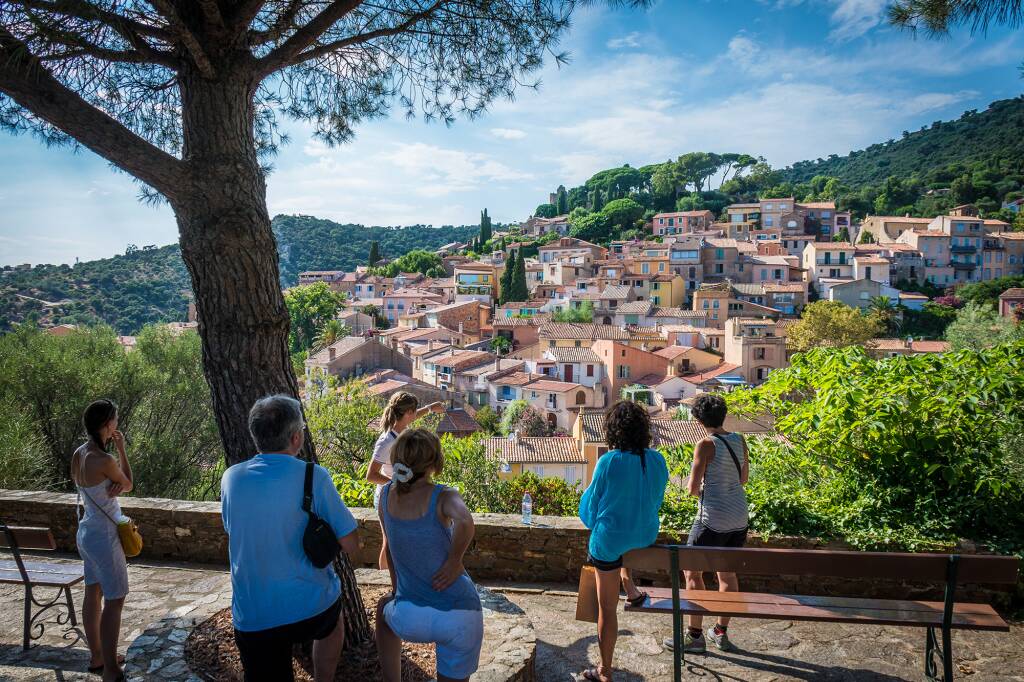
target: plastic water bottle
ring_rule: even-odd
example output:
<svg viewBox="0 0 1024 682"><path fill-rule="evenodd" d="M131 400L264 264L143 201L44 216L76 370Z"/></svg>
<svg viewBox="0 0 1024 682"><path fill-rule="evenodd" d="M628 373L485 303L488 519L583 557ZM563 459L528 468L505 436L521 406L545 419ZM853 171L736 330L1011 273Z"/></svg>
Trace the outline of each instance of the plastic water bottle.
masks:
<svg viewBox="0 0 1024 682"><path fill-rule="evenodd" d="M528 490L524 495L522 501L522 523L525 525L531 525L532 521L532 498Z"/></svg>

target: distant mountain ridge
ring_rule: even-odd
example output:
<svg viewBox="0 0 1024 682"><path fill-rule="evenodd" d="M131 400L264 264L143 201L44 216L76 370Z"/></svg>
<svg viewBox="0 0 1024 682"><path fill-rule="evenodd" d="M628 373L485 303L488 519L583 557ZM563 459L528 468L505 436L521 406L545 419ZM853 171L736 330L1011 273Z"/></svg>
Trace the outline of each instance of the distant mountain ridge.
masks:
<svg viewBox="0 0 1024 682"><path fill-rule="evenodd" d="M188 305L192 298L190 280L177 244L161 247L140 249L124 255L67 265L38 265L29 270L6 270L0 274L0 331L8 330L12 325L34 318L45 324L85 324L106 323L122 334L134 334L146 324L185 319ZM271 224L278 243L282 287L295 285L300 271L324 269L352 270L358 265L365 265L371 241L378 241L383 257L396 257L415 248L433 250L453 241L466 241L479 232L479 226L439 227L418 226L395 228L342 224L314 217L277 215Z"/></svg>

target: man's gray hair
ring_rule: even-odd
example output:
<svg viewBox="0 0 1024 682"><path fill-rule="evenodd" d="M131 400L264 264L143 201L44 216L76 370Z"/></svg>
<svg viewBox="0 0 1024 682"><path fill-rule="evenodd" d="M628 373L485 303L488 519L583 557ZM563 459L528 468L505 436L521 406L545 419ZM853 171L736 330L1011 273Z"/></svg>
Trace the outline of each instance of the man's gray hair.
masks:
<svg viewBox="0 0 1024 682"><path fill-rule="evenodd" d="M290 447L291 438L294 433L303 429L303 420L300 402L291 396L279 394L262 397L251 408L248 419L249 431L259 452L264 453L283 453Z"/></svg>

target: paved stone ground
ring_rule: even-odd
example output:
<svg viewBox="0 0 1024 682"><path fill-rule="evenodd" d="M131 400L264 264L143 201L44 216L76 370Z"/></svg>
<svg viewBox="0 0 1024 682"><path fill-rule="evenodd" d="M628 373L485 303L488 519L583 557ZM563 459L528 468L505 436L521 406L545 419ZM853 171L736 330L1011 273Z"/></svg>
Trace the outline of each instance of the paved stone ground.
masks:
<svg viewBox="0 0 1024 682"><path fill-rule="evenodd" d="M857 627L822 624L735 620L731 635L742 651L732 654L713 653L689 657L685 678L719 681L752 680L922 680L924 634L923 630L880 627ZM151 562L132 562L129 571L132 588L124 614L122 652L149 628L170 616L184 619L212 604L229 589L227 573L221 568ZM533 623L537 641L536 680L565 681L598 658L595 625L574 621L575 595L562 585L512 586L498 583L488 585L525 611ZM83 642L72 643L62 638L62 628L50 625L37 646L27 653L21 650L21 608L23 591L20 586L0 585L0 680L52 682L98 680L84 671L89 657ZM1024 627L1015 623L1011 633L956 633L953 638L959 679L1024 682ZM617 680L671 680L672 658L659 642L671 633L670 620L664 617L620 613L620 636L616 660ZM77 609L81 607L82 587L73 592Z"/></svg>
<svg viewBox="0 0 1024 682"><path fill-rule="evenodd" d="M832 680L865 681L923 680L924 630L920 629L735 619L730 626L730 637L741 651L727 654L714 650L705 655L688 655L683 679L718 681ZM537 638L536 678L540 681L566 681L588 665L600 662L595 625L574 621L576 596L549 585L531 589L505 588L505 595L527 613L533 622ZM631 682L639 680L658 682L672 680L673 660L670 652L662 648L663 638L671 636L671 619L654 615L619 612L620 633L615 658L616 681ZM957 678L981 681L1024 681L1024 626L1015 623L1010 633L955 632L953 637L954 663L958 666Z"/></svg>

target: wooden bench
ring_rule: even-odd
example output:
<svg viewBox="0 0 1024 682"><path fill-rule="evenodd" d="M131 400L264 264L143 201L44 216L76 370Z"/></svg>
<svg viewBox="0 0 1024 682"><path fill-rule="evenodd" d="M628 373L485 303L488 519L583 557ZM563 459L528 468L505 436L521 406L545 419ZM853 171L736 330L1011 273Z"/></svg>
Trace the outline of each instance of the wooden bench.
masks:
<svg viewBox="0 0 1024 682"><path fill-rule="evenodd" d="M638 607L625 606L627 611L660 613L673 616L674 680L680 681L683 662L683 614L786 620L926 627L925 675L927 679L953 681L952 629L981 630L1009 632L1008 625L989 604L963 603L955 601L956 586L965 583L990 584L1016 584L1019 561L1013 557L744 548L711 548L669 545L633 551L624 556L624 566L634 570L670 573L672 588L646 588L650 598ZM945 584L944 602L793 595L683 589L681 575L682 570L747 574L902 580ZM937 658L941 658L942 676L938 676Z"/></svg>
<svg viewBox="0 0 1024 682"><path fill-rule="evenodd" d="M20 549L55 550L57 545L49 528L27 527L12 527L0 523L0 547L10 548L14 560L0 560L0 583L24 585L23 648L28 651L31 641L41 637L44 630L43 615L53 608L58 609L56 624L78 626L71 593L71 587L84 579L83 566L79 563L70 564L35 561L24 561L20 553ZM41 588L57 588L56 596L48 602L37 599L33 588ZM66 607L68 613L60 614L61 607ZM33 607L39 608L33 615Z"/></svg>

